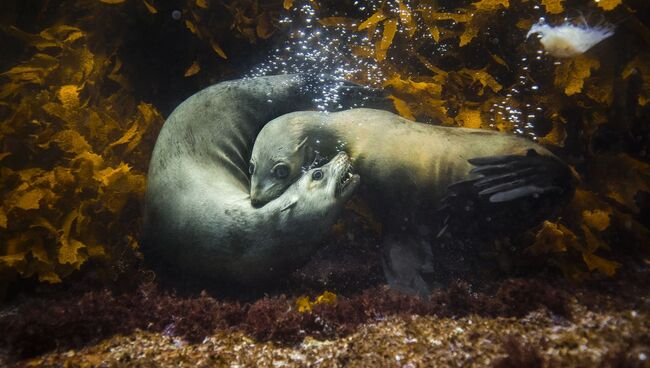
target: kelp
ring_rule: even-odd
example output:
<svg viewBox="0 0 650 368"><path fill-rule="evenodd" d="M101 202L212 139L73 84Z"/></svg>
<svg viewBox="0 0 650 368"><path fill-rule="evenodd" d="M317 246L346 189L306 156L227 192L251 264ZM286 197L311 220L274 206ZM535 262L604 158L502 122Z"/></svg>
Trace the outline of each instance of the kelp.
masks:
<svg viewBox="0 0 650 368"><path fill-rule="evenodd" d="M171 14L160 14L168 9L165 4L155 1L100 1L70 0L59 4L61 9L74 8L77 13L53 12L52 19L41 19L44 25L38 33L28 33L15 26L3 26L1 32L24 46L24 59L0 73L1 163L3 198L0 210L0 281L4 286L16 276L37 277L40 282L57 283L91 260L95 260L96 269L108 280L115 279L140 258L138 242L148 162L156 135L164 120L157 107L136 97L133 69L125 70L124 55L130 57L127 40L133 37L129 23L122 21L125 11L146 23L147 17L167 17L180 23L205 47L206 52L197 53L187 61L184 77L191 77L201 73L210 55L226 60L228 51L222 48L221 41L245 40L252 43L269 38L275 31L280 9L278 2L232 1L225 4L202 0L188 0ZM44 1L41 11L46 13L50 4Z"/></svg>
<svg viewBox="0 0 650 368"><path fill-rule="evenodd" d="M323 293L312 300L307 296L302 296L296 299L296 305L297 311L302 313L307 312L311 312L315 306L323 304L334 304L337 299L337 295L328 291L323 292Z"/></svg>
<svg viewBox="0 0 650 368"><path fill-rule="evenodd" d="M375 66L385 78L371 81L363 69L346 77L357 82L387 89L399 115L427 123L496 130L528 135L564 157L572 166L579 181L575 198L563 212L534 229L522 255L540 255L572 277L582 279L592 274L614 275L628 258L647 265L650 234L642 217L648 206L639 200L649 190L650 169L647 158L647 124L650 95L650 58L648 50L647 4L637 1L605 0L583 4L559 0L489 0L457 2L421 0L386 1L351 10L347 2L318 1L186 0L171 12L165 3L152 0L68 0L60 6L78 9L82 16L54 13L36 31L26 32L14 26L1 27L3 33L26 47L21 59L0 73L0 143L0 168L3 199L0 209L0 276L6 282L15 274L55 284L92 259L105 260L111 273L136 256L147 165L155 136L164 119L158 111L169 107L140 99L134 91L138 78L137 58L125 65L126 41L137 36L125 23L115 27L115 19L133 17L146 29L148 19L170 18L181 24L184 32L202 47L183 56L181 78L204 80L203 86L228 69L237 44L256 44L260 51L277 44L287 27L282 19L306 4L319 11L316 21L322 28L339 27L366 37L369 43L352 45L349 57L374 63L355 63L361 68ZM563 23L565 14L593 14L584 21L593 22L601 15L614 20L624 19L612 39L575 58L559 60L544 54L536 38L525 39L526 31L544 14L550 23ZM369 217L369 234L382 227Z"/></svg>
<svg viewBox="0 0 650 368"><path fill-rule="evenodd" d="M345 18L345 24L358 24L357 31L365 33L374 49L357 45L356 57L373 59L386 77L380 85L390 91L395 110L406 118L443 125L489 129L528 135L566 158L575 171L579 189L571 204L556 218L545 222L533 231L533 240L524 253L543 255L568 276L581 279L595 272L612 277L622 265L621 258L635 258L639 265L648 264L648 231L640 216L639 196L648 193L649 171L647 149L648 90L648 26L638 15L649 10L639 2L601 1L586 5L563 1L485 0L464 4L414 0L383 2L365 17ZM559 24L565 21L561 14L592 14L575 20L583 24L602 22L604 17L612 19L629 19L630 28L622 24L617 31L634 41L625 43L625 53L601 46L573 58L560 60L545 54L537 41L512 29L528 30L540 17L540 7L546 10L546 18ZM324 13L321 23L326 26L340 26L342 19L335 23ZM615 140L632 140L633 149ZM608 139L613 141L605 148L596 147Z"/></svg>
<svg viewBox="0 0 650 368"><path fill-rule="evenodd" d="M143 142L152 143L151 135L163 120L152 105L136 101L130 96L120 73L121 60L90 49L91 35L75 26L60 25L47 28L38 34L29 34L12 27L8 31L25 42L33 53L30 58L2 73L4 83L0 92L5 117L0 135L5 149L2 156L2 183L4 198L0 212L0 226L3 230L0 263L0 270L12 269L25 277L36 275L41 282L56 283L86 262L90 258L103 257L120 249L137 249L137 220L123 218L124 214L134 215L132 207L141 199L145 188L144 161L147 155ZM117 91L106 94L103 90L111 82L119 84Z"/></svg>

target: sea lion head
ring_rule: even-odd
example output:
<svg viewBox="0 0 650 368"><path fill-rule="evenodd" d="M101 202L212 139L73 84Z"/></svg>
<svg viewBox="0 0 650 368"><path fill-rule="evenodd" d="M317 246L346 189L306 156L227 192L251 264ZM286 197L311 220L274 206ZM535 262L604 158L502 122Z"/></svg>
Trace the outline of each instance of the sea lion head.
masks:
<svg viewBox="0 0 650 368"><path fill-rule="evenodd" d="M282 124L274 124L270 121L259 134L254 145L249 168L249 173L251 177L251 201L254 206L261 206L278 197L294 182L310 169L305 163L312 162L313 151L308 148L308 138L292 132L282 131ZM282 136L283 140L272 139L278 135Z"/></svg>
<svg viewBox="0 0 650 368"><path fill-rule="evenodd" d="M292 201L288 201L283 211L294 208L300 209L300 212L319 213L324 216L328 216L337 213L332 209L340 209L343 205L352 195L360 183L360 176L352 172L352 167L349 158L346 153L342 152L334 157L331 161L321 167L311 169L306 172L282 194L282 198L295 198Z"/></svg>

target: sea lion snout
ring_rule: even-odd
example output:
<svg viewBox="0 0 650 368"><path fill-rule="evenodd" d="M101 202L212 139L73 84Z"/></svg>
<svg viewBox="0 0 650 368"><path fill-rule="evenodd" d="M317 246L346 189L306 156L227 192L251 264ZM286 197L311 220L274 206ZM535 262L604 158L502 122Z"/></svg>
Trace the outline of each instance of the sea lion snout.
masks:
<svg viewBox="0 0 650 368"><path fill-rule="evenodd" d="M278 197L282 194L285 187L280 185L276 182L268 180L266 181L262 181L255 183L251 183L250 196L251 204L255 207L261 207Z"/></svg>
<svg viewBox="0 0 650 368"><path fill-rule="evenodd" d="M250 194L251 200L251 204L255 207L261 207L264 203L259 197L257 194L258 192L254 190L251 190L251 196Z"/></svg>
<svg viewBox="0 0 650 368"><path fill-rule="evenodd" d="M264 188L257 186L253 186L251 189L250 196L251 204L255 207L261 207L266 204L266 203L270 201L262 194L266 192L265 191Z"/></svg>

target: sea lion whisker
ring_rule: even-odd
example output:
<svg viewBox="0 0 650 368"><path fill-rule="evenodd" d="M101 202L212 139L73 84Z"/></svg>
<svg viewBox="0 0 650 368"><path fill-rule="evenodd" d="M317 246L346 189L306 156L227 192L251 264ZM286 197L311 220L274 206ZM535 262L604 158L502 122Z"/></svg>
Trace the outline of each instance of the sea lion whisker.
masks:
<svg viewBox="0 0 650 368"><path fill-rule="evenodd" d="M437 233L436 238L440 238L444 235L447 230L449 226L449 224L445 224L439 232Z"/></svg>

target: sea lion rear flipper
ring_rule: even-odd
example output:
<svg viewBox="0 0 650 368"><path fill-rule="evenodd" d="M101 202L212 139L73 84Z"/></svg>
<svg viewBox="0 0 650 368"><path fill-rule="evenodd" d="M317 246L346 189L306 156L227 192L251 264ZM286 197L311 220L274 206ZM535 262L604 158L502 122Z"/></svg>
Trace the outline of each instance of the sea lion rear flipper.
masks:
<svg viewBox="0 0 650 368"><path fill-rule="evenodd" d="M532 197L536 198L541 195L552 193L561 195L567 189L571 187L571 176L568 166L553 157L539 155L535 150L530 149L525 156L517 155L492 156L476 158L468 160L472 165L477 166L469 172L482 176L473 182L479 197L486 198L493 203L505 202L525 197Z"/></svg>
<svg viewBox="0 0 650 368"><path fill-rule="evenodd" d="M389 236L382 241L382 266L387 282L392 289L426 298L430 293L430 289L422 275L433 272L433 258L431 245L425 242L415 240L406 238L398 239Z"/></svg>
<svg viewBox="0 0 650 368"><path fill-rule="evenodd" d="M446 220L441 233L449 227L468 233L473 229L484 232L486 229L500 231L513 231L520 228L529 228L548 216L571 198L574 190L573 176L568 166L553 156L541 155L531 148L526 155L506 155L481 157L468 160L475 167L469 172L477 177L452 184L448 188L448 194L443 200L441 210ZM472 225L468 226L468 220Z"/></svg>

